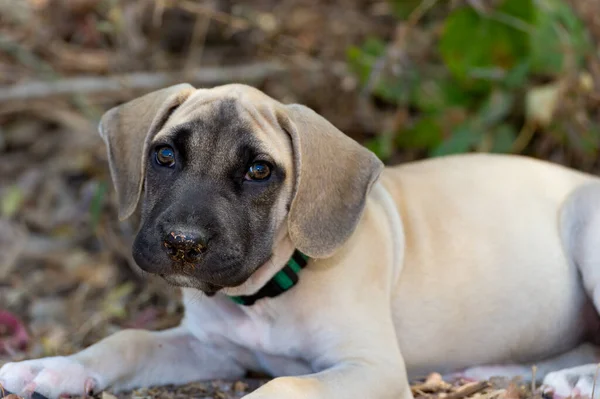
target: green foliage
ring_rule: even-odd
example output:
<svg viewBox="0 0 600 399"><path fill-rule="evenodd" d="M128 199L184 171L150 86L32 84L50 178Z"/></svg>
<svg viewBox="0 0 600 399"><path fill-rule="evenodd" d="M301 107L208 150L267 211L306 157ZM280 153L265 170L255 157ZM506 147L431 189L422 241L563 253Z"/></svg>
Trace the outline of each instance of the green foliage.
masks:
<svg viewBox="0 0 600 399"><path fill-rule="evenodd" d="M386 44L378 38L370 38L365 41L362 47L350 47L347 51L347 57L349 65L358 78L361 85L367 85L376 63L384 57L386 49ZM405 103L409 99L412 86L407 78L400 80L379 80L373 89L374 94L387 101ZM414 79L409 80L414 81Z"/></svg>
<svg viewBox="0 0 600 399"><path fill-rule="evenodd" d="M417 148L423 148L427 149L434 148L442 144L443 140L443 130L437 117L431 116L424 116L417 121L412 128L407 129L397 136L396 144L402 147Z"/></svg>
<svg viewBox="0 0 600 399"><path fill-rule="evenodd" d="M413 104L421 110L427 112L434 113L447 107L467 107L472 105L474 99L470 94L461 89L450 77L445 76L443 77L429 78L425 77L416 87L414 93Z"/></svg>
<svg viewBox="0 0 600 399"><path fill-rule="evenodd" d="M457 126L452 132L449 138L442 142L440 145L433 148L430 154L432 156L439 156L452 154L466 152L476 144L478 139L478 136L476 131L470 123L464 123L464 124Z"/></svg>
<svg viewBox="0 0 600 399"><path fill-rule="evenodd" d="M591 45L588 41L584 25L573 12L570 7L559 0L539 0L540 13L538 11L537 27L531 38L532 45L531 62L531 70L536 73L556 76L565 71L569 58L575 67L580 67L584 59L584 55Z"/></svg>
<svg viewBox="0 0 600 399"><path fill-rule="evenodd" d="M447 67L457 79L468 85L475 85L478 89L482 84L489 85L490 81L504 78L508 72L529 55L530 51L530 43L527 30L533 19L533 9L532 0L506 0L496 12L496 15L502 15L504 19L510 21L512 25L503 20L494 19L489 16L483 16L474 9L467 7L460 8L451 13L445 22L444 31L440 40L439 47L440 53Z"/></svg>
<svg viewBox="0 0 600 399"><path fill-rule="evenodd" d="M105 181L100 181L97 186L89 208L92 228L95 232L99 224L102 213L103 202L105 198L106 193L108 189L108 183Z"/></svg>
<svg viewBox="0 0 600 399"><path fill-rule="evenodd" d="M422 0L398 0L391 2L391 6L395 16L399 18L404 19L408 18L411 14L422 2Z"/></svg>
<svg viewBox="0 0 600 399"><path fill-rule="evenodd" d="M0 214L4 217L11 217L17 213L21 207L24 199L23 194L21 190L18 186L14 185L8 187L6 191L3 195L1 199L0 206Z"/></svg>
<svg viewBox="0 0 600 399"><path fill-rule="evenodd" d="M377 155L381 159L388 159L392 154L394 147L392 141L394 136L388 133L386 134L382 134L377 138L369 141L365 143L366 147Z"/></svg>
<svg viewBox="0 0 600 399"><path fill-rule="evenodd" d="M493 135L494 137L493 145L490 152L499 153L507 153L511 151L513 144L517 137L517 132L514 127L510 124L506 123L507 124L501 124L495 127Z"/></svg>
<svg viewBox="0 0 600 399"><path fill-rule="evenodd" d="M513 151L517 138L525 123L538 121L527 121L531 114L526 112L524 103L528 92L549 78L559 81L567 72L579 71L590 46L585 27L570 7L561 0L503 0L494 9L478 10L466 5L452 9L445 1L438 1L435 15L441 18L441 29L431 55L427 59L426 64L415 67L401 66L401 74L375 73L386 59L386 43L376 38L370 38L361 46L348 49L347 58L349 66L362 86L370 89L373 96L384 102L408 110L410 122L394 130L383 133L367 144L383 160L389 159L397 149L420 150L430 157L476 150L505 153ZM406 20L424 1L395 0L390 2L395 16ZM580 145L598 151L592 144L597 137L593 132L580 140ZM537 108L555 103L547 100Z"/></svg>
<svg viewBox="0 0 600 399"><path fill-rule="evenodd" d="M378 38L369 38L364 43L362 47L350 47L347 51L347 58L350 66L362 85L366 84L368 80L375 63L385 54L386 44Z"/></svg>

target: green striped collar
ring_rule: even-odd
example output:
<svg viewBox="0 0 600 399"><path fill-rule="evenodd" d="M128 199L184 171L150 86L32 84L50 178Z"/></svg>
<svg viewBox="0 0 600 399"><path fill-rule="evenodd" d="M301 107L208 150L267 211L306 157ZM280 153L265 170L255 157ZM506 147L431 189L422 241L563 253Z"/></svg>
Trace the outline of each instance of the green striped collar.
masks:
<svg viewBox="0 0 600 399"><path fill-rule="evenodd" d="M292 256L285 266L278 272L255 294L247 296L229 296L233 301L241 305L248 306L252 305L258 300L267 297L275 297L285 292L293 287L298 281L298 275L301 269L305 267L309 258L298 250L295 250Z"/></svg>

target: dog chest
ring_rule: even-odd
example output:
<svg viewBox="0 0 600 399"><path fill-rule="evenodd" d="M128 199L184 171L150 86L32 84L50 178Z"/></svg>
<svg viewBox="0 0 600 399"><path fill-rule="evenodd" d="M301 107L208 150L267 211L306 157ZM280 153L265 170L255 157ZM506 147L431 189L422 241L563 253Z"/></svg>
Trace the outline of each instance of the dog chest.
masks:
<svg viewBox="0 0 600 399"><path fill-rule="evenodd" d="M297 324L292 320L294 315L277 313L269 304L260 301L251 306L246 307L237 305L225 297L220 298L206 298L200 301L185 301L186 313L185 322L190 330L201 340L213 343L218 342L224 345L229 344L256 353L260 353L270 356L279 356L289 358L299 358L303 352L302 348L306 346L306 336L298 333Z"/></svg>

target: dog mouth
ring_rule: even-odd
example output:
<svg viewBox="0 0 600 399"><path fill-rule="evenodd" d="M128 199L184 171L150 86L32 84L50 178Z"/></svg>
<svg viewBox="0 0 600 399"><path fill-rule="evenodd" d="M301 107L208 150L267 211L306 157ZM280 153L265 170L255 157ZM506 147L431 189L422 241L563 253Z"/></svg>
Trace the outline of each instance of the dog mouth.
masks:
<svg viewBox="0 0 600 399"><path fill-rule="evenodd" d="M196 289L203 292L207 296L211 297L215 295L220 291L225 288L224 286L199 280L191 276L183 274L160 274L159 276L163 279L170 285L180 288L191 288Z"/></svg>
<svg viewBox="0 0 600 399"><path fill-rule="evenodd" d="M172 259L173 261L171 265L171 269L173 274L178 275L184 275L193 278L193 275L198 268L200 267L200 263L194 263L184 260L176 259Z"/></svg>
<svg viewBox="0 0 600 399"><path fill-rule="evenodd" d="M176 273L172 274L160 274L159 276L170 284L178 287L191 288L196 288L198 282L192 277L185 274Z"/></svg>
<svg viewBox="0 0 600 399"><path fill-rule="evenodd" d="M246 282L265 264L272 261L272 253L263 261L258 262L256 267L243 269L238 262L221 267L208 274L206 270L202 271L203 265L200 263L192 263L179 261L171 263L169 272L157 274L171 285L184 288L195 288L205 293L206 295L211 296L226 288L231 288L239 286Z"/></svg>

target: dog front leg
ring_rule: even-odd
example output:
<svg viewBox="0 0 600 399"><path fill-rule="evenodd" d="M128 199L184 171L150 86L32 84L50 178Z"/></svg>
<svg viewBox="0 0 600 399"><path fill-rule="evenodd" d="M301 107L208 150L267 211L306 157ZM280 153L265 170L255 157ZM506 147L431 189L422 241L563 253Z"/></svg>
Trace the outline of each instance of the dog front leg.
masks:
<svg viewBox="0 0 600 399"><path fill-rule="evenodd" d="M244 374L243 368L217 348L201 342L184 327L180 326L172 329L156 332L141 330L124 330L106 338L82 351L70 356L57 356L5 364L0 370L0 382L4 390L29 397L35 392L49 398L56 398L62 395L84 395L110 388L115 391L119 391L141 387L170 384L182 384L194 381L218 378L236 378Z"/></svg>
<svg viewBox="0 0 600 399"><path fill-rule="evenodd" d="M320 331L315 334L317 345L310 350L315 356L311 361L313 368L321 371L311 374L293 377L289 376L275 378L242 399L369 399L412 399L405 363L400 351L391 321L387 323L376 323L376 317L372 312L368 321L359 322L350 326L331 326L327 329L320 327ZM332 320L332 317L324 320Z"/></svg>
<svg viewBox="0 0 600 399"><path fill-rule="evenodd" d="M412 395L404 368L395 364L379 365L366 361L349 360L324 371L309 375L297 377L280 377L271 381L242 399L335 399L339 398L350 399L362 399L366 398L379 399L413 399Z"/></svg>

